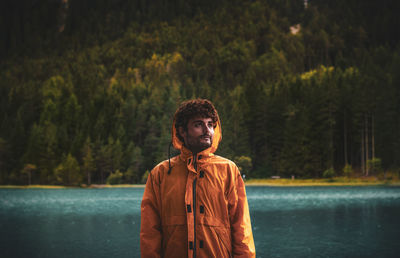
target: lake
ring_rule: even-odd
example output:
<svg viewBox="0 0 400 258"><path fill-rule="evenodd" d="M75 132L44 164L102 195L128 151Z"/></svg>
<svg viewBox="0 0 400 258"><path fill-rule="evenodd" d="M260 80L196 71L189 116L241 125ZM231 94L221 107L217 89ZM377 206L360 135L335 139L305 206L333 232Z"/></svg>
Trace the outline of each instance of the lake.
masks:
<svg viewBox="0 0 400 258"><path fill-rule="evenodd" d="M399 257L400 251L400 187L273 187L247 186L247 190L257 254L257 257ZM140 204L144 188L114 188L112 189L0 189L0 257L139 257Z"/></svg>

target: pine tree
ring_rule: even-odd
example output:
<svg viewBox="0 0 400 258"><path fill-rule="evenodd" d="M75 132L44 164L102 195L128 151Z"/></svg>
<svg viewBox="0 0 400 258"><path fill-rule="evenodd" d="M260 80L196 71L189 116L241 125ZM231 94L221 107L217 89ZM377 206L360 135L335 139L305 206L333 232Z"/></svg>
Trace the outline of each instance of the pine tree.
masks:
<svg viewBox="0 0 400 258"><path fill-rule="evenodd" d="M87 179L87 185L91 185L92 181L92 173L95 172L96 168L95 164L95 160L93 156L92 146L89 136L86 140L84 145L82 149L82 159L83 163L81 169L81 170L86 177Z"/></svg>
<svg viewBox="0 0 400 258"><path fill-rule="evenodd" d="M68 155L64 157L61 163L56 167L55 172L54 172L58 183L64 185L80 185L83 181L83 176L81 173L79 165L76 159L69 153Z"/></svg>

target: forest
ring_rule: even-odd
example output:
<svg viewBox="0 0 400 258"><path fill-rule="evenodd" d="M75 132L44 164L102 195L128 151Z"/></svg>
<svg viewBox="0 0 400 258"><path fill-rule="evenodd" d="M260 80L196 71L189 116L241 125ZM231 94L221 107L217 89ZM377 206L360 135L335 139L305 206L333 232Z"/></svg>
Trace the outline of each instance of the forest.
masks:
<svg viewBox="0 0 400 258"><path fill-rule="evenodd" d="M194 98L208 98L215 104L221 118L223 139L216 154L234 160L249 178L268 178L272 176L304 178L319 178L331 176L377 176L383 173L400 174L400 38L399 1L373 0L360 1L352 0L325 1L321 0L184 0L127 1L117 0L22 0L0 2L0 14L0 185L50 184L54 185L127 184L142 183L146 175L157 163L168 158L173 114L181 101ZM172 156L180 153L174 149Z"/></svg>

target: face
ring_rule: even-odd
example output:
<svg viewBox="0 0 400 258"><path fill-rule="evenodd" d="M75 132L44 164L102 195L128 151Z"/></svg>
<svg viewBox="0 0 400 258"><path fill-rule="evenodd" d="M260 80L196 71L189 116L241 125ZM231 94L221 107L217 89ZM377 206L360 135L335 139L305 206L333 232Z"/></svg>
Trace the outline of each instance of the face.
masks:
<svg viewBox="0 0 400 258"><path fill-rule="evenodd" d="M196 117L188 120L187 131L182 127L179 128L180 135L184 138L184 145L194 153L198 153L205 149L209 148L212 144L213 137L214 133L214 126L213 122L211 118L206 118Z"/></svg>

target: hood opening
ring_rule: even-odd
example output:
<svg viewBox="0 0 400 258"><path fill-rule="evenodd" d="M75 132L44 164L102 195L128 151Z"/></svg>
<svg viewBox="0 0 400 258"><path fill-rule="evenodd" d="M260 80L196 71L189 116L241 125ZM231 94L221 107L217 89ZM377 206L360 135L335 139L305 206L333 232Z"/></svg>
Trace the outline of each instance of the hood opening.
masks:
<svg viewBox="0 0 400 258"><path fill-rule="evenodd" d="M209 149L209 153L214 153L217 149L219 144L222 139L222 137L221 126L219 116L217 119L216 126L214 130L214 132L212 144L207 150ZM175 149L182 151L182 150L184 147L184 143L177 137L175 125L175 120L173 121L172 130L172 136L171 134L172 139L172 143Z"/></svg>
<svg viewBox="0 0 400 258"><path fill-rule="evenodd" d="M169 145L168 152L168 158L169 164L168 175L170 174L173 167L170 160L171 158L170 151L172 145L175 149L182 151L181 152L181 154L184 149L186 150L188 149L184 148L184 143L177 137L175 125L175 118L172 125L172 140ZM203 154L206 150L206 153L214 153L217 149L219 144L222 139L222 133L220 120L218 115L216 125L214 132L212 144L209 148L203 151Z"/></svg>

